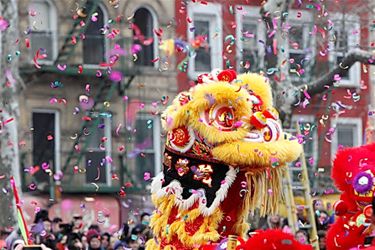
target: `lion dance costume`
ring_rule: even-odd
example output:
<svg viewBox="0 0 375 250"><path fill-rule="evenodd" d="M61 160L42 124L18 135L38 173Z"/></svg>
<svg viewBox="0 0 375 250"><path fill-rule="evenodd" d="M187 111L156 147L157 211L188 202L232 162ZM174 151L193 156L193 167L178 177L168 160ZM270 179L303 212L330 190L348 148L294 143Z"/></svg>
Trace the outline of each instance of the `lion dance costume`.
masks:
<svg viewBox="0 0 375 250"><path fill-rule="evenodd" d="M286 163L295 160L300 155L302 148L295 138L283 132L278 118L278 114L272 105L272 97L270 85L265 77L255 74L244 74L237 76L233 70L224 70L198 76L198 84L188 91L180 93L162 115L163 126L167 133L162 172L154 177L151 190L153 202L156 208L150 223L155 237L147 243L147 250L164 249L189 250L198 249L206 244L218 242L230 235L242 236L248 230L247 218L249 211L259 208L262 215L275 212L281 195L281 182Z"/></svg>
<svg viewBox="0 0 375 250"><path fill-rule="evenodd" d="M346 148L338 152L334 161L332 171L332 177L337 187L342 193L339 200L334 205L335 212L338 217L337 221L331 226L327 234L327 250L339 250L358 249L358 247L362 247L365 241L365 237L373 230L369 228L372 211L371 203L375 192L375 144L371 144L354 148Z"/></svg>

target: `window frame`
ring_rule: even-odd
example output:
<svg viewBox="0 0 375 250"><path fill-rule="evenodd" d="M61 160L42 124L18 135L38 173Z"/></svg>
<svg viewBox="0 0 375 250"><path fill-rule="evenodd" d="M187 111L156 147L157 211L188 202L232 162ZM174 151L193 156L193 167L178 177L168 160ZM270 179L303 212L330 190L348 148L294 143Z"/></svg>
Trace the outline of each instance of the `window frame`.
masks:
<svg viewBox="0 0 375 250"><path fill-rule="evenodd" d="M93 69L105 69L105 67L101 67L100 65L101 61L96 64L85 63L84 61L83 42L81 43L82 53L82 63L84 67L84 68ZM100 2L98 5L98 8L100 8L103 14L103 24L105 25L108 23L109 17L108 11L106 7L103 3ZM108 38L107 40L105 35L102 35L102 37L104 41L104 49L103 54L104 62L108 62L108 58L106 56L108 52L110 49L110 42Z"/></svg>
<svg viewBox="0 0 375 250"><path fill-rule="evenodd" d="M355 48L356 46L360 44L360 26L361 28L359 17L355 15L347 14L346 12L345 17L345 29L349 38L350 37L352 38L348 40L348 47L346 53L349 52L351 48ZM348 72L349 79L341 79L338 87L360 87L361 71L361 62L357 62L352 65ZM335 51L337 50L334 42L332 39L329 39L329 62L336 67L337 57L343 57L345 54L345 52L339 51ZM340 31L342 31L341 23L344 17L343 13L331 13L330 16L330 20L334 23L333 27L338 26ZM359 30L359 34L354 35L350 33L354 30ZM333 37L335 29L333 28L330 32L330 37ZM340 22L338 25L337 22L338 21Z"/></svg>
<svg viewBox="0 0 375 250"><path fill-rule="evenodd" d="M292 124L294 124L297 122L301 122L306 123L315 124L316 122L315 116L311 115L293 115L292 118ZM313 145L312 149L313 151L311 156L314 158L315 164L313 165L317 166L317 164L316 160L318 156L318 129L319 128L315 127L316 128L313 132L312 136L313 140L312 141Z"/></svg>
<svg viewBox="0 0 375 250"><path fill-rule="evenodd" d="M257 28L256 33L256 46L258 54L259 59L258 64L260 70L264 67L264 61L265 51L264 47L259 43L259 39L260 40L266 41L265 25L263 21L259 22L258 20L261 18L260 14L260 7L249 6L241 5L236 6L237 11L240 7L243 10L240 12L236 11L235 21L236 19L236 67L238 71L241 68L240 63L243 59L242 53L243 47L244 42L241 40L244 23L248 23L255 24Z"/></svg>
<svg viewBox="0 0 375 250"><path fill-rule="evenodd" d="M310 58L309 62L315 61L316 51L316 35L310 35L311 31L309 25L302 25L305 24L313 24L313 15L310 11L304 10L289 10L288 15L287 22L291 27L288 31L289 34L291 28L294 27L303 27L303 49L295 49L291 48L290 43L289 35L286 36L287 42L286 51L288 59L288 70L290 78L293 82L298 82L305 81L305 78L307 76L311 73L311 65L305 67L304 77L300 77L294 73L290 73L290 62L289 62L291 53L300 54L304 54L306 59L306 55L310 55L309 58ZM309 52L304 50L311 49L311 52ZM310 46L308 46L308 42L310 42ZM300 17L298 18L298 14Z"/></svg>
<svg viewBox="0 0 375 250"><path fill-rule="evenodd" d="M208 3L208 5L189 3L187 12L192 21L191 23L188 23L187 36L188 40L190 41L194 39L194 32L189 30L194 27L194 21L197 20L209 21L210 47L211 71L217 68L222 70L223 66L223 61L222 57L223 47L223 37L222 33L223 27L221 15L222 15L222 8L220 4L212 3ZM189 57L188 75L190 79L195 79L201 74L210 72L195 71L195 57ZM218 34L214 36L213 34Z"/></svg>
<svg viewBox="0 0 375 250"><path fill-rule="evenodd" d="M52 34L52 57L50 60L46 59L38 61L39 64L44 65L53 65L53 64L56 59L58 55L59 46L58 45L58 24L57 26L58 20L58 16L57 9L53 1L49 0L33 0L29 2L28 6L28 10L29 10L33 7L33 3L46 3L49 7L49 11L48 15L50 30L49 30ZM29 14L28 21L29 25L32 25L32 18ZM34 55L30 53L30 63L33 63L33 59ZM32 44L32 40L30 35L30 41Z"/></svg>
<svg viewBox="0 0 375 250"><path fill-rule="evenodd" d="M55 153L54 151L55 157L54 157L55 162L54 171L56 172L61 171L61 136L60 117L60 112L59 110L49 109L33 108L31 112L31 122L33 127L32 119L33 121L33 113L55 114L55 123L54 121L55 131L54 139L55 147Z"/></svg>
<svg viewBox="0 0 375 250"><path fill-rule="evenodd" d="M94 117L97 119L101 119L100 118L101 113L105 113L109 116L106 116L102 117L104 121L104 136L108 139L104 142L105 150L106 148L105 153L106 158L108 156L112 158L112 123L113 116L111 112L104 112L94 111L91 115L91 116L95 115L96 112L98 116L98 118ZM111 172L112 164L106 161L105 163L106 175L106 183L99 183L99 185L104 185L111 186L112 184L112 177ZM94 149L87 146L87 150L82 153L91 152L104 152L98 147ZM84 157L85 164L87 163L86 154ZM87 181L86 184L88 184Z"/></svg>
<svg viewBox="0 0 375 250"><path fill-rule="evenodd" d="M156 176L161 170L162 169L161 164L161 140L160 135L161 133L160 116L154 116L144 113L139 113L136 118L136 122L138 120L153 120L153 128L152 126L153 132L153 149L143 149L142 151L145 153L150 153L154 154L154 172Z"/></svg>
<svg viewBox="0 0 375 250"><path fill-rule="evenodd" d="M338 117L338 118L331 120L331 127L335 129L335 131L332 138L331 147L331 159L334 159L336 152L337 154L338 142L338 137L337 124L348 125L355 125L357 129L353 129L353 136L354 134L353 142L353 146L357 146L362 145L363 141L363 123L361 118L353 117L348 117L342 118Z"/></svg>
<svg viewBox="0 0 375 250"><path fill-rule="evenodd" d="M158 18L156 11L150 6L146 4L140 4L135 7L132 13L134 13L139 9L144 8L150 12L153 22L152 32L154 41L153 40L153 44L154 58L152 59L159 58L159 47L158 38L154 31L155 30L157 29L159 25ZM159 60L155 62L154 61L153 66L137 65L136 66L134 62L133 65L138 67L145 68L149 68L147 69L153 68L157 69L159 68L160 60ZM131 38L133 38L133 34L132 33Z"/></svg>

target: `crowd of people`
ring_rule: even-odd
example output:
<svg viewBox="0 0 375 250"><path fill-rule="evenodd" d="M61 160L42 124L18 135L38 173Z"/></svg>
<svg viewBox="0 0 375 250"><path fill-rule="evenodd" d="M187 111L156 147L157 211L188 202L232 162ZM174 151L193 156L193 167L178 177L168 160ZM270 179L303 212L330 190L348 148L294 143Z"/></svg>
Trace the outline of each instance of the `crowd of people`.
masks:
<svg viewBox="0 0 375 250"><path fill-rule="evenodd" d="M144 250L146 241L152 237L152 232L149 226L150 214L146 213L141 214L139 223L131 225L124 223L119 231L112 234L108 232L103 232L97 224L85 225L82 215L73 215L73 219L69 222L65 222L60 218L57 217L52 219L49 218L47 210L42 210L35 214L34 222L30 227L31 240L34 244L43 245L43 249L64 250L117 250L121 249L132 250ZM5 241L4 248L14 250L22 249L23 242L20 229L15 229L7 237ZM0 248L2 247L0 243Z"/></svg>
<svg viewBox="0 0 375 250"><path fill-rule="evenodd" d="M335 221L335 215L332 207L330 203L327 203L325 206L322 200L317 199L313 201L313 207L315 215L315 223L317 230L317 235L319 243L320 250L326 250L326 240L325 242L326 233L329 227ZM297 211L298 227L300 228L295 234L295 239L303 244L310 244L311 240L310 239L309 229L310 221L303 206L298 206ZM264 230L269 229L279 229L287 233L292 233L290 226L287 219L282 217L278 215L271 215L266 217L263 221L261 220L258 226L259 228Z"/></svg>
<svg viewBox="0 0 375 250"><path fill-rule="evenodd" d="M34 224L30 226L31 241L35 244L41 244L45 246L45 249L70 250L116 250L120 249L137 250L141 250L145 248L145 244L152 236L152 232L149 226L150 214L144 213L140 215L139 222L131 225L124 223L119 231L112 234L108 232L103 232L98 225L86 225L81 215L73 215L72 221L66 222L57 217L50 220L47 210L42 210L35 214ZM317 229L320 249L325 250L325 236L330 224L334 222L334 214L332 207L329 203L325 206L321 200L314 200L313 206L315 213L315 221ZM258 229L280 229L284 232L293 233L286 219L278 215L270 215L259 222ZM311 224L305 210L302 206L297 208L297 218L301 229L295 233L295 239L304 244L310 244L310 238L308 229L303 226ZM21 249L16 247L24 243L19 229L10 233L4 242L5 249ZM2 247L0 242L0 248Z"/></svg>

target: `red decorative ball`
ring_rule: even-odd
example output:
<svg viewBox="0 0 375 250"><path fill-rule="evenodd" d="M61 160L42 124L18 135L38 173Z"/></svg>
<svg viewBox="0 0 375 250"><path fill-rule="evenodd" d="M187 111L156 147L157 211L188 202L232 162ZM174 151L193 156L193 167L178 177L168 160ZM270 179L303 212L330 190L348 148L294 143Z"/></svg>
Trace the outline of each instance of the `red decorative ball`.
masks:
<svg viewBox="0 0 375 250"><path fill-rule="evenodd" d="M217 78L221 81L225 81L230 82L234 80L235 78L236 80L236 72L233 70L224 70L218 74Z"/></svg>
<svg viewBox="0 0 375 250"><path fill-rule="evenodd" d="M335 202L333 206L334 210L336 215L339 216L343 215L347 212L348 208L344 201L343 200L339 200Z"/></svg>

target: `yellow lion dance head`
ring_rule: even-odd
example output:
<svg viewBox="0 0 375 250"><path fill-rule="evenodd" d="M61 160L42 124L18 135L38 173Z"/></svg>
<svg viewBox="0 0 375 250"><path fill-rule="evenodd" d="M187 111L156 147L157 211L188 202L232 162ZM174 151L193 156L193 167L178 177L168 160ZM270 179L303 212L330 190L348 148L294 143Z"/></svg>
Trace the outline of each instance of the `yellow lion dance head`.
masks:
<svg viewBox="0 0 375 250"><path fill-rule="evenodd" d="M255 74L244 74L237 76L233 70L217 71L199 77L197 85L185 92L181 92L163 114L162 119L163 127L167 131L166 148L164 155L163 172L154 178L152 186L152 194L156 209L151 222L156 239L148 243L149 249L193 249L210 241L214 242L231 234L242 235L248 227L246 222L249 211L259 208L262 215L274 212L280 199L281 181L285 164L293 161L300 155L302 148L295 138L283 132L278 118L278 114L272 104L272 96L270 84L265 77Z"/></svg>

